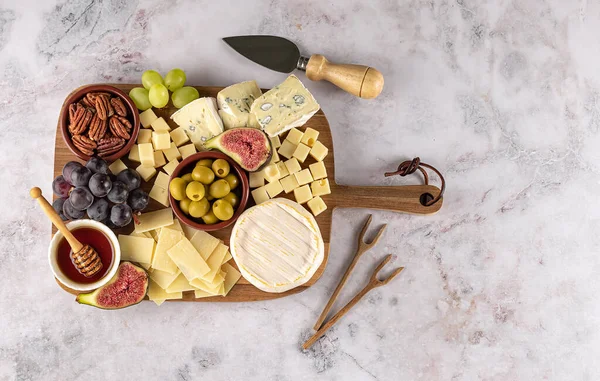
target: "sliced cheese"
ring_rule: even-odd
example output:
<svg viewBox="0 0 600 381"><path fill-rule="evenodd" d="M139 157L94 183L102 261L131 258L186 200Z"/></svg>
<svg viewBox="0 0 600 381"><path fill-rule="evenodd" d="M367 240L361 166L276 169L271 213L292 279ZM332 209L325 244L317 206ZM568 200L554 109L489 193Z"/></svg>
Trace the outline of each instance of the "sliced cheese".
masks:
<svg viewBox="0 0 600 381"><path fill-rule="evenodd" d="M170 258L189 281L207 274L210 270L210 268L205 261L187 238L184 237L175 245L166 251ZM166 231L171 229L162 229ZM181 235L184 235L180 232Z"/></svg>
<svg viewBox="0 0 600 381"><path fill-rule="evenodd" d="M206 261L210 269L208 273L199 278L203 280L209 282L213 282L217 273L221 270L221 266L224 258L228 251L228 247L221 243L217 247L209 257Z"/></svg>
<svg viewBox="0 0 600 381"><path fill-rule="evenodd" d="M176 124L183 128L190 139L195 145L198 150L202 150L205 141L223 132L224 129L222 121L217 111L217 106L216 99L207 97L197 99L187 104L172 115L171 118Z"/></svg>
<svg viewBox="0 0 600 381"><path fill-rule="evenodd" d="M157 201L163 205L167 207L169 206L169 193L167 190L156 184L155 183L149 193L149 197Z"/></svg>
<svg viewBox="0 0 600 381"><path fill-rule="evenodd" d="M170 274L170 273L154 269L153 271L149 273L149 277L161 287L161 288L166 289L182 272L178 271L174 274Z"/></svg>
<svg viewBox="0 0 600 381"><path fill-rule="evenodd" d="M225 129L248 126L248 119L251 106L255 99L261 96L262 92L258 86L255 80L235 84L227 87L220 91L217 96L217 101L219 108L219 114L222 118Z"/></svg>
<svg viewBox="0 0 600 381"><path fill-rule="evenodd" d="M147 291L148 298L152 301L155 301L157 305L159 305L166 300L171 299L181 299L183 295L182 296L182 292L168 293L157 284L151 279L149 281L148 293Z"/></svg>
<svg viewBox="0 0 600 381"><path fill-rule="evenodd" d="M203 298L215 296L215 295L209 293L203 290L195 290L195 298Z"/></svg>
<svg viewBox="0 0 600 381"><path fill-rule="evenodd" d="M206 261L211 255L220 243L220 240L212 236L204 231L195 231L194 235L190 239L190 241L194 247L202 257Z"/></svg>
<svg viewBox="0 0 600 381"><path fill-rule="evenodd" d="M152 263L152 256L154 249L155 242L152 238L138 237L119 234L118 239L121 252L121 260L130 261L141 263Z"/></svg>
<svg viewBox="0 0 600 381"><path fill-rule="evenodd" d="M138 216L139 224L135 224L135 232L142 233L169 225L173 224L173 214L171 208L167 208L156 211L142 214Z"/></svg>
<svg viewBox="0 0 600 381"><path fill-rule="evenodd" d="M155 251L152 263L152 268L174 274L178 271L178 267L174 261L170 257L167 253L169 249L170 249L180 242L184 238L182 232L172 229L162 228L158 236L158 242Z"/></svg>
<svg viewBox="0 0 600 381"><path fill-rule="evenodd" d="M225 263L222 267L226 274L224 281L224 296L228 294L229 292L238 281L241 277L241 273L229 264Z"/></svg>
<svg viewBox="0 0 600 381"><path fill-rule="evenodd" d="M228 251L226 254L226 255L223 260L222 264L226 263L227 262L232 259L231 253Z"/></svg>
<svg viewBox="0 0 600 381"><path fill-rule="evenodd" d="M163 172L159 172L154 182L154 185L160 186L164 189L169 189L169 183L170 179L168 175L167 174Z"/></svg>
<svg viewBox="0 0 600 381"><path fill-rule="evenodd" d="M224 281L224 280L225 279L221 278L220 282L210 283L202 280L198 278L199 279L194 279L190 281L191 285L212 295L220 295L220 288Z"/></svg>
<svg viewBox="0 0 600 381"><path fill-rule="evenodd" d="M169 293L178 292L182 292L196 290L196 288L191 285L190 284L183 274L181 274L164 290Z"/></svg>

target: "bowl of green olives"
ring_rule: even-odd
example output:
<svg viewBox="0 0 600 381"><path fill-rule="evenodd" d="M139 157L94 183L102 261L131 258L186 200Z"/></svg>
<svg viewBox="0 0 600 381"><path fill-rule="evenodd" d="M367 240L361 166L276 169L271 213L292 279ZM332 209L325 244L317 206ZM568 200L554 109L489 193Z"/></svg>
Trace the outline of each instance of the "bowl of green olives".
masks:
<svg viewBox="0 0 600 381"><path fill-rule="evenodd" d="M233 224L244 210L249 197L249 186L247 174L238 164L226 155L217 151L206 151L194 154L183 160L175 169L170 179L169 186L169 200L174 213L181 222L197 230L210 231L220 230Z"/></svg>

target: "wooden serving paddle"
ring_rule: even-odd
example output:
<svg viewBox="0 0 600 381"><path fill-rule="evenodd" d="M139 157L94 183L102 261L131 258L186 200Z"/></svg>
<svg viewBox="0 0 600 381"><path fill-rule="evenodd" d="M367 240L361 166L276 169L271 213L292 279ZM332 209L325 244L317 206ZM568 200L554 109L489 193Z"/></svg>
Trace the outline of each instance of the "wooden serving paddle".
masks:
<svg viewBox="0 0 600 381"><path fill-rule="evenodd" d="M44 212L51 221L62 234L68 242L72 250L71 255L74 264L79 272L86 277L91 277L100 271L103 266L100 257L94 248L87 244L82 244L71 232L47 200L43 196L40 187L35 187L30 190L30 196L34 199L36 199Z"/></svg>

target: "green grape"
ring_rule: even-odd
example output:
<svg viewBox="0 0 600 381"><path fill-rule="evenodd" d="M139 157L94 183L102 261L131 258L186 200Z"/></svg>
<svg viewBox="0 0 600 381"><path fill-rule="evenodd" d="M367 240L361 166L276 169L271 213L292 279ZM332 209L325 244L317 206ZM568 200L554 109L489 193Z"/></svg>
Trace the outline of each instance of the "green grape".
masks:
<svg viewBox="0 0 600 381"><path fill-rule="evenodd" d="M142 83L144 87L145 88L149 90L154 84L164 84L164 82L162 77L157 71L151 70L146 70L142 75Z"/></svg>
<svg viewBox="0 0 600 381"><path fill-rule="evenodd" d="M129 97L133 100L135 104L138 109L144 111L152 107L152 106L149 100L149 91L146 89L141 87L137 87L132 89L129 93Z"/></svg>
<svg viewBox="0 0 600 381"><path fill-rule="evenodd" d="M172 99L173 105L177 108L181 108L187 104L199 98L198 90L193 87L186 86L181 88L174 91L172 95Z"/></svg>
<svg viewBox="0 0 600 381"><path fill-rule="evenodd" d="M186 79L186 75L184 71L180 69L176 68L168 72L164 79L164 83L170 91L174 92L174 91L183 87L185 83Z"/></svg>
<svg viewBox="0 0 600 381"><path fill-rule="evenodd" d="M169 100L169 94L167 88L162 84L153 84L149 91L149 100L153 107L157 108L161 108L166 106Z"/></svg>

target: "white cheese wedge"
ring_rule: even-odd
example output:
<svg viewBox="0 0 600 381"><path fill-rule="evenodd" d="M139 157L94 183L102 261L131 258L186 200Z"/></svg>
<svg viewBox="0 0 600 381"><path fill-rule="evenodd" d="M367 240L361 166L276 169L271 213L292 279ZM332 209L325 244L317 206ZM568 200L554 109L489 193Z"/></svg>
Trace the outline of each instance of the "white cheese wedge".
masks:
<svg viewBox="0 0 600 381"><path fill-rule="evenodd" d="M311 94L295 75L290 75L284 82L265 93L254 101L251 107L250 114L249 125L255 127L261 127L271 138L293 128L302 126L320 109L319 105Z"/></svg>
<svg viewBox="0 0 600 381"><path fill-rule="evenodd" d="M217 101L219 108L218 112L222 119L225 129L248 126L248 119L251 106L255 99L261 96L262 92L255 81L253 80L239 83L229 86L220 91L217 96Z"/></svg>
<svg viewBox="0 0 600 381"><path fill-rule="evenodd" d="M205 141L223 132L223 123L218 113L216 99L207 97L208 98L200 98L189 103L173 114L171 118L176 124L183 128L198 150L202 150Z"/></svg>
<svg viewBox="0 0 600 381"><path fill-rule="evenodd" d="M267 292L278 293L286 291L306 283L315 273L324 259L324 243L314 217L299 204L283 198L276 198L264 202L245 211L238 219L232 231L230 251L238 266L243 277L256 287Z"/></svg>

